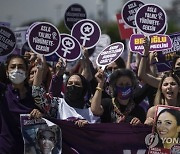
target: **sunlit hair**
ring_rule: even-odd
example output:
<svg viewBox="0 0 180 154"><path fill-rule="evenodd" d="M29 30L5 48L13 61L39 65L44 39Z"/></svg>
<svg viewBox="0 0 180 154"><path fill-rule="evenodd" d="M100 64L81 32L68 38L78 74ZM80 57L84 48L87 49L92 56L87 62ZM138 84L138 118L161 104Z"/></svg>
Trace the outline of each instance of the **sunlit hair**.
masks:
<svg viewBox="0 0 180 154"><path fill-rule="evenodd" d="M159 84L158 88L154 101L154 105L165 105L165 98L162 92L162 85L164 81L167 77L171 77L175 80L179 87L180 87L180 81L177 75L176 75L172 72L165 72ZM180 92L178 92L177 100L178 104L175 105L178 107L180 106Z"/></svg>

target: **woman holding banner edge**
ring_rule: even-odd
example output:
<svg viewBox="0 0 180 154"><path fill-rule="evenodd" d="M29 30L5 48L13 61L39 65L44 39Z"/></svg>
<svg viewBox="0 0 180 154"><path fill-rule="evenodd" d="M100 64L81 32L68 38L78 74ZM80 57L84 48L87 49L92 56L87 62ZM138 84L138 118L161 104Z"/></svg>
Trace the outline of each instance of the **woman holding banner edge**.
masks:
<svg viewBox="0 0 180 154"><path fill-rule="evenodd" d="M76 124L81 127L88 123L92 123L96 122L99 118L99 117L94 116L90 108L84 108L85 102L84 98L87 91L87 83L86 78L79 74L72 74L67 80L65 87L65 96L64 98L54 97L48 97L48 99L46 99L44 95L45 93L43 89L43 87L41 87L42 77L42 69L45 62L44 58L40 61L42 68L39 67L36 73L35 78L33 85L33 95L35 99L37 105L44 111L45 111L46 115L52 117L52 114L50 110L53 109L53 103L54 105L54 113L55 113L53 117L58 119L75 121L75 125ZM49 106L50 112L47 112L45 105ZM65 65L62 65L60 69L61 69L61 71L65 69Z"/></svg>
<svg viewBox="0 0 180 154"><path fill-rule="evenodd" d="M42 115L39 111L37 106L36 106L32 97L32 94L31 89L27 83L26 78L27 78L28 66L26 61L22 56L16 55L10 55L7 60L6 64L6 72L8 80L7 84L0 83L0 87L5 89L4 90L1 94L0 115L2 122L0 138L0 153L11 153L11 154L15 153L22 154L23 152L23 141L20 126L20 114L28 113L33 118L40 118Z"/></svg>

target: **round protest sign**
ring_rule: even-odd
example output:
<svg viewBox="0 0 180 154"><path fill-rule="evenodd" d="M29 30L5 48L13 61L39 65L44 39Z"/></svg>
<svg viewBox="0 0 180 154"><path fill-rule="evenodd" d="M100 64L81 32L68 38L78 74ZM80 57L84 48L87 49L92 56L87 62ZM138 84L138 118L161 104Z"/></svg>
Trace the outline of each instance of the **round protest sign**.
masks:
<svg viewBox="0 0 180 154"><path fill-rule="evenodd" d="M87 49L94 47L98 42L100 38L101 34L101 30L99 26L95 21L87 19L82 19L84 20L79 21L74 25L72 29L71 34L73 36L79 41L81 45L85 47Z"/></svg>
<svg viewBox="0 0 180 154"><path fill-rule="evenodd" d="M81 48L79 43L76 38L75 38L72 36L68 34L61 34L61 43L59 48L56 53L58 56L63 58L67 60L68 61L74 61L78 59L79 57L80 59L81 53Z"/></svg>
<svg viewBox="0 0 180 154"><path fill-rule="evenodd" d="M45 22L39 22L35 24L34 25L34 26L30 28L28 35L28 44L32 51L38 54L42 54L46 56L53 54L59 48L60 44L60 35L58 29L53 25L49 23Z"/></svg>
<svg viewBox="0 0 180 154"><path fill-rule="evenodd" d="M64 20L66 27L70 30L71 30L75 23L79 21L79 20L86 19L86 15L87 17L85 9L80 5L78 4L74 4L70 6L69 6L66 11L65 13Z"/></svg>
<svg viewBox="0 0 180 154"><path fill-rule="evenodd" d="M15 35L9 28L2 26L0 26L0 56L2 56L9 55L14 49L16 45L16 40Z"/></svg>
<svg viewBox="0 0 180 154"><path fill-rule="evenodd" d="M147 5L143 5L137 12L135 16L135 23L138 29L143 33L147 35L157 34L157 33L161 32L164 28L166 24L167 20L166 14L164 10L159 6L154 4L145 4Z"/></svg>
<svg viewBox="0 0 180 154"><path fill-rule="evenodd" d="M121 12L122 16L122 18L126 24L132 28L136 28L135 21L135 15L137 11L140 7L144 5L144 3L138 0L131 0L133 1L129 1L124 4Z"/></svg>
<svg viewBox="0 0 180 154"><path fill-rule="evenodd" d="M119 58L124 50L124 44L120 42L115 42L117 43L114 43L105 48L98 56L96 60L97 65L100 66L105 67L105 66L110 64Z"/></svg>

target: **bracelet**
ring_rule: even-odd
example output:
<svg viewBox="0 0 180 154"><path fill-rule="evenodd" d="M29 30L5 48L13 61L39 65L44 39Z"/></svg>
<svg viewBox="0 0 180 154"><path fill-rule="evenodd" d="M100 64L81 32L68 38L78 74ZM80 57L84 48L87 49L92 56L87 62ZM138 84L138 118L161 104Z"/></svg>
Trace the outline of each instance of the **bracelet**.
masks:
<svg viewBox="0 0 180 154"><path fill-rule="evenodd" d="M103 89L99 87L96 87L96 91L97 90L101 92L103 91Z"/></svg>

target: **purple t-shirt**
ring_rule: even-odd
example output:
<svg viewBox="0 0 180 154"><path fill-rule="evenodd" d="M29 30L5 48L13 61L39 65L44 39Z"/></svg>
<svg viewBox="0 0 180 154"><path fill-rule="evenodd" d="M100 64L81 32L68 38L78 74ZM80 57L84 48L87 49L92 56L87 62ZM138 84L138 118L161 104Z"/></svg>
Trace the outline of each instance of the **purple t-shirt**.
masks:
<svg viewBox="0 0 180 154"><path fill-rule="evenodd" d="M20 96L18 90L13 89L12 85L7 85L6 91L5 91L4 95L2 94L0 95L3 95L1 100L0 109L1 126L0 143L0 153L6 154L23 154L23 149L24 145L21 132L20 125L20 114L30 113L34 108L37 108L32 97L31 90L31 88L28 88L28 90L24 99L20 99ZM0 87L3 87L1 84Z"/></svg>

